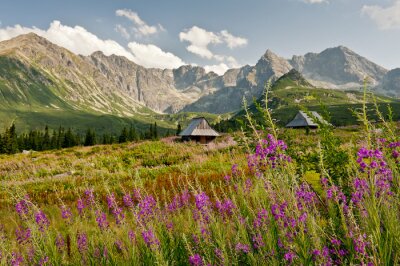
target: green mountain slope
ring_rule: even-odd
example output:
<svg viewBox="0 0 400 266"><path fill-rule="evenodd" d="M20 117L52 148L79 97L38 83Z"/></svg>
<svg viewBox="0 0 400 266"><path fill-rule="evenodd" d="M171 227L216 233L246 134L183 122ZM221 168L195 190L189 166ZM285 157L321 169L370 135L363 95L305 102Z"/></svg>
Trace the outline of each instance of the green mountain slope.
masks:
<svg viewBox="0 0 400 266"><path fill-rule="evenodd" d="M272 109L273 115L279 125L284 126L294 117L298 110L305 109L319 112L323 112L322 107L324 105L330 114L331 118L330 122L336 126L353 125L358 123L351 110L356 110L362 107L363 97L363 89L342 91L341 90L317 88L311 85L298 71L293 69L288 73L279 78L271 87L269 94L269 100L268 107ZM369 106L373 109L374 98L380 107L383 113L387 115L387 106L389 103L394 110L395 119L400 119L400 101L384 96L372 96L372 94L368 94L367 101ZM226 129L238 129L239 125L238 121L245 121L245 111L241 110L228 121L220 123L221 128ZM256 105L265 108L265 96L262 96L253 103L249 105L248 110L256 119L262 122L263 118ZM371 119L375 115L371 112Z"/></svg>

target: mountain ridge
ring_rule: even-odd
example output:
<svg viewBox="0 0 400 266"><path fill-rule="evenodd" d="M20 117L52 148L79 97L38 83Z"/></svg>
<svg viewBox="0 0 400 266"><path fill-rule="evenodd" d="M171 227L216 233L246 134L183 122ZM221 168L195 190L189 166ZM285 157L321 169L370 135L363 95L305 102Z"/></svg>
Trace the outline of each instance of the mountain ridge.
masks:
<svg viewBox="0 0 400 266"><path fill-rule="evenodd" d="M396 82L391 82L387 80L397 81L397 71L391 72L361 56L344 46L340 46L326 49L320 53L308 53L303 56L294 56L288 60L267 49L254 66L246 65L242 67L228 70L221 76L211 71L207 73L203 67L187 65L174 69L145 68L122 56L113 55L107 56L99 50L88 56L77 55L33 33L28 33L0 43L0 58L3 62L16 60L14 66L18 73L18 67L25 67L25 74L21 74L22 79L32 84L36 82L38 87L48 87L49 92L57 103L63 102L66 108L122 116L129 116L146 109L160 113L172 113L192 111L217 113L234 112L241 108L243 96L249 101L262 95L265 83L269 80L275 81L293 69L297 70L313 85L319 87L347 89L360 87L365 76L370 76L374 91L400 98L400 85ZM29 99L30 95L21 93L21 84L7 80L6 73L0 76L0 93L3 89L3 95L15 94L22 99ZM51 102L47 108L53 108L51 104L58 105ZM39 74L32 77L31 72ZM18 80L18 74L12 78ZM395 86L392 88L383 88L387 86Z"/></svg>

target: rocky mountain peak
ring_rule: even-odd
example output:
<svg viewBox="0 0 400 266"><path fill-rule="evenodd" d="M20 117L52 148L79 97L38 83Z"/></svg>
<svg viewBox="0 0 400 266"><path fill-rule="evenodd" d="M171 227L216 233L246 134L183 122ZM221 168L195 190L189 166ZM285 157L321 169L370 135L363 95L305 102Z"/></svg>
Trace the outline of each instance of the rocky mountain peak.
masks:
<svg viewBox="0 0 400 266"><path fill-rule="evenodd" d="M301 72L307 79L323 82L326 84L332 84L332 86L347 87L357 87L363 80L366 76L370 77L373 83L377 84L383 77L386 74L387 70L380 66L357 54L355 52L344 46L340 46L326 49L320 53L309 53L303 56L294 56L290 62L294 68Z"/></svg>

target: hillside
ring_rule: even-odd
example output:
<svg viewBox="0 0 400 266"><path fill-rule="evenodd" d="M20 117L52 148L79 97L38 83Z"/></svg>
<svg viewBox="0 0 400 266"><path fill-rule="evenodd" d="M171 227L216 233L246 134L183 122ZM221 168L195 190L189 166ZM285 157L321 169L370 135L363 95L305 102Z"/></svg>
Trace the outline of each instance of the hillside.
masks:
<svg viewBox="0 0 400 266"><path fill-rule="evenodd" d="M261 57L254 66L246 65L240 68L230 69L220 76L212 72L207 73L203 67L186 65L175 69L161 69L145 68L123 57L113 55L107 56L100 52L96 52L88 56L77 55L31 32L0 43L0 128L8 127L14 121L21 130L43 128L47 123L52 129L62 125L83 131L89 126L101 131L116 131L132 123L138 128L145 128L147 124L158 121L160 126L166 128L175 128L177 121L171 116L159 114L192 113L212 113L218 115L238 112L242 107L243 98L250 102L261 97L264 91L264 86L267 80L275 81L286 74L297 74L289 71L294 67L307 79L307 84L297 85L305 80L297 80L295 84L286 84L288 76L278 81L277 87L285 86L284 90L276 89L275 100L281 110L301 104L315 107L321 98L325 104L332 107L340 105L356 104L360 102L360 97L356 90L360 88L364 76L368 75L371 79L371 90L395 97L399 95L398 70L388 71L345 47L330 48L318 54L308 54L287 60L268 50ZM393 101L385 97L379 97L382 102ZM344 88L354 90L344 92L337 89Z"/></svg>
<svg viewBox="0 0 400 266"><path fill-rule="evenodd" d="M268 107L272 109L273 116L279 125L284 126L294 117L298 110L307 109L309 110L323 112L322 106L325 106L331 115L331 123L336 126L351 125L357 124L358 122L352 111L361 108L363 101L363 89L342 91L340 90L319 88L314 86L308 81L297 70L293 69L291 71L280 78L272 85L270 90ZM394 110L394 119L400 119L400 101L389 97L381 96L375 96L376 101L385 115L387 112L387 104L390 104ZM236 121L240 120L245 121L245 113L242 109L227 122L222 122L220 126L226 130L230 128L237 129L239 125ZM255 104L250 102L248 108L249 112L260 122L262 122L262 115L257 108ZM257 104L264 108L265 106L265 96L262 96L256 100ZM371 110L374 102L374 97L370 94L368 94L367 102ZM370 110L371 118L376 119L374 113Z"/></svg>

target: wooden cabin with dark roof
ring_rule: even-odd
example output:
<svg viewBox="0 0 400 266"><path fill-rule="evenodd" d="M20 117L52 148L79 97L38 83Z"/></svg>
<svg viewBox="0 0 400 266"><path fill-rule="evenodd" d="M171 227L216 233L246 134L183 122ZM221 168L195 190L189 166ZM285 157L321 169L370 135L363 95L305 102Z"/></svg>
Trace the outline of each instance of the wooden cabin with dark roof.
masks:
<svg viewBox="0 0 400 266"><path fill-rule="evenodd" d="M296 115L293 120L289 122L286 126L286 128L309 128L314 129L319 127L319 124L323 124L328 125L329 123L320 116L317 112L313 111L309 112L309 114L305 112L301 111L299 111Z"/></svg>
<svg viewBox="0 0 400 266"><path fill-rule="evenodd" d="M182 137L182 140L187 141L194 141L198 142L202 144L207 144L214 140L216 137L220 136L218 132L213 129L209 124L207 120L203 117L197 117L199 118L194 118L190 123L187 128L186 128L178 135Z"/></svg>

